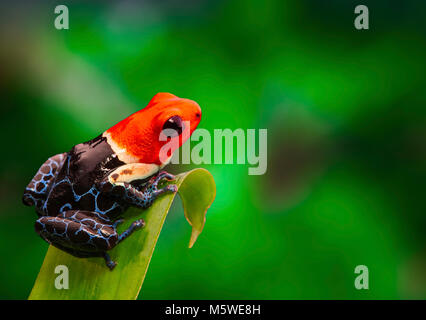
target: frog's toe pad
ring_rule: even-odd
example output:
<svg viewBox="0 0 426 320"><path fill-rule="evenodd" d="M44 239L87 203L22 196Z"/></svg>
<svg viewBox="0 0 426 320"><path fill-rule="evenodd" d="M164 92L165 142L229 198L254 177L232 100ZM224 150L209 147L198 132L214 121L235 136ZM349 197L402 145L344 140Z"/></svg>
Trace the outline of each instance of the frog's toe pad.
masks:
<svg viewBox="0 0 426 320"><path fill-rule="evenodd" d="M144 227L145 225L145 221L143 219L139 219L133 222L134 226L135 229L139 229Z"/></svg>
<svg viewBox="0 0 426 320"><path fill-rule="evenodd" d="M175 193L179 190L178 189L177 185L169 185L166 187L164 188L168 191L172 191L171 192Z"/></svg>
<svg viewBox="0 0 426 320"><path fill-rule="evenodd" d="M116 262L111 260L112 261L107 262L106 264L108 268L112 271L115 267L117 264Z"/></svg>

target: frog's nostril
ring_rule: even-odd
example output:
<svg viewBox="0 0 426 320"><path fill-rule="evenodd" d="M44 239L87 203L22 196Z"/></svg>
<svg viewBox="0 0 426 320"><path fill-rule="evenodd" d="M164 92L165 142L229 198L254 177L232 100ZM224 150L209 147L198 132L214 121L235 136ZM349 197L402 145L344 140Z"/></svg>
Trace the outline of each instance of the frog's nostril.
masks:
<svg viewBox="0 0 426 320"><path fill-rule="evenodd" d="M196 118L200 118L201 114L200 113L196 113Z"/></svg>

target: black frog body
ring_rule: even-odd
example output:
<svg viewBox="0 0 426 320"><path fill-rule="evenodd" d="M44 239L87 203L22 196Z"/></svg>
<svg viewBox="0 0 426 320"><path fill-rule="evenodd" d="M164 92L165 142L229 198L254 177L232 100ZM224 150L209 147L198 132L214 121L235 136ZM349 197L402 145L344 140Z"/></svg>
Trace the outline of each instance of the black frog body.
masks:
<svg viewBox="0 0 426 320"><path fill-rule="evenodd" d="M36 221L35 228L42 238L51 244L77 257L104 256L108 266L112 269L115 265L106 252L112 248L134 231L144 225L143 220L137 220L121 235L117 234L115 226L123 220L116 220L130 205L146 208L151 205L152 201L160 194L166 191L176 191L174 184L158 190L157 185L160 180L164 178L171 180L173 176L163 171L154 175L152 179L136 180L131 183L125 183L114 185L109 181L108 177L114 170L126 165L117 156L108 143L106 138L101 135L90 141L74 146L69 152L56 155L48 159L41 167L26 189L23 198L24 203L29 206L34 205L40 218Z"/></svg>

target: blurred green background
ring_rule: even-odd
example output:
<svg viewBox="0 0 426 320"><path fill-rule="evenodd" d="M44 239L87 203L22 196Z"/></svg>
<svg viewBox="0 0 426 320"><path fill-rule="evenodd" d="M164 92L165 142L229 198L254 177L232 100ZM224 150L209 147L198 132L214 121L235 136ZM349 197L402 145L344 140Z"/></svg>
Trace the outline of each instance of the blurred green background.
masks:
<svg viewBox="0 0 426 320"><path fill-rule="evenodd" d="M217 198L208 213L206 227L193 249L187 249L190 231L179 203L175 203L162 232L139 298L149 299L426 299L425 189L426 169L426 41L426 3L422 1L342 1L286 0L264 1L64 1L19 1L0 4L0 75L2 155L0 159L0 299L27 299L48 246L34 231L35 212L21 203L23 190L41 164L51 155L68 150L74 145L92 138L146 104L155 93L165 91L197 101L204 111L200 127L207 129L268 128L268 170L264 176L248 176L248 165L200 165L211 171L217 183ZM370 30L359 31L354 28L354 7L359 4L368 5L370 12ZM67 4L70 16L70 30L56 30L54 9L57 4ZM370 270L370 290L354 289L355 266L365 264ZM167 168L173 172L180 172L192 167L172 165Z"/></svg>

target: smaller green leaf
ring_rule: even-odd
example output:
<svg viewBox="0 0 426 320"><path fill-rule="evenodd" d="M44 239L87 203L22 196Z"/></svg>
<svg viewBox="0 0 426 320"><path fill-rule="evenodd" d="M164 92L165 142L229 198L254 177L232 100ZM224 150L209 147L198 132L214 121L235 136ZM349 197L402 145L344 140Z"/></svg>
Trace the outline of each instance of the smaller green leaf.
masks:
<svg viewBox="0 0 426 320"><path fill-rule="evenodd" d="M119 229L119 233L129 226L132 221L141 218L145 219L146 225L143 229L137 231L109 252L113 260L119 262L114 270L110 272L102 258L76 258L54 247L50 246L31 293L28 299L136 299L143 283L156 243L166 217L174 198L176 194L164 194L154 202L152 206L146 210L131 208L125 214L126 222ZM182 200L185 216L192 227L192 232L189 247L192 247L204 227L206 213L215 198L216 190L214 179L206 169L196 169L178 175L173 183L177 185L179 194ZM59 265L66 265L69 270L69 289L57 290L54 285L57 275L54 268Z"/></svg>
<svg viewBox="0 0 426 320"><path fill-rule="evenodd" d="M206 219L206 212L215 199L216 189L213 178L207 170L203 169L197 169L197 171L192 171L192 174L178 179L182 179L179 189L179 193L183 204L185 217L192 227L192 232L189 244L189 249L193 246L199 235L203 230ZM203 185L203 189L199 187Z"/></svg>

